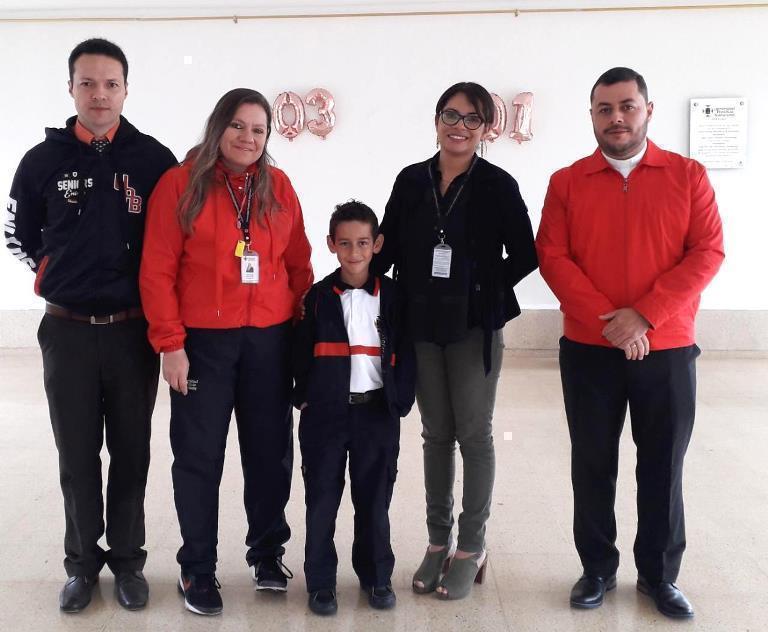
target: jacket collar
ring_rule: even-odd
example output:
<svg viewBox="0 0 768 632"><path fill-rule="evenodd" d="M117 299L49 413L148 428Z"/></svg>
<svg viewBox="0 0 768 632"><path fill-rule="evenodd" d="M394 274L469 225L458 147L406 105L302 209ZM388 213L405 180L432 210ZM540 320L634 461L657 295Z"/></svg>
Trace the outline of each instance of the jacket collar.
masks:
<svg viewBox="0 0 768 632"><path fill-rule="evenodd" d="M226 167L220 159L218 159L215 166L216 174L222 179L225 177L234 183L240 183L245 180L246 175L255 175L258 171L258 165L256 161L250 165L242 172L236 173Z"/></svg>
<svg viewBox="0 0 768 632"><path fill-rule="evenodd" d="M373 296L377 296L380 289L380 279L376 276L372 274L369 274L367 281L361 288L355 288L341 280L340 269L339 267L332 275L332 281L333 291L340 296L344 291L354 289L363 289Z"/></svg>
<svg viewBox="0 0 768 632"><path fill-rule="evenodd" d="M647 139L647 148L643 157L638 166L645 165L653 167L664 167L669 165L670 161L666 152L658 147L649 139ZM598 147L593 154L586 158L585 163L585 173L588 175L604 170L613 168L607 161Z"/></svg>

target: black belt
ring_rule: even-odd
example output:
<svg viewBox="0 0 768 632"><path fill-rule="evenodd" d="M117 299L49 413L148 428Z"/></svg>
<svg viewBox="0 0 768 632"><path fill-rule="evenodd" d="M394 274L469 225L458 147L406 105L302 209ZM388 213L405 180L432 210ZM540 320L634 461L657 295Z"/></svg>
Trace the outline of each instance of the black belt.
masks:
<svg viewBox="0 0 768 632"><path fill-rule="evenodd" d="M349 393L349 404L354 405L371 403L383 399L384 389L380 387L380 389L373 390L362 393Z"/></svg>
<svg viewBox="0 0 768 632"><path fill-rule="evenodd" d="M68 309L51 303L46 303L45 312L53 316L98 325L110 324L126 320L144 318L143 308L137 307L107 315L100 316L79 314Z"/></svg>

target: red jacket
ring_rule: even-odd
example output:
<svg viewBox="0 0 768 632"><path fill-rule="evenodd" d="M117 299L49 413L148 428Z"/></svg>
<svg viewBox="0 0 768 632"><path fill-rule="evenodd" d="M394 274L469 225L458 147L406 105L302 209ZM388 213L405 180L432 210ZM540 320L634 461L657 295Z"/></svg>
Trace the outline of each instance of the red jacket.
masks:
<svg viewBox="0 0 768 632"><path fill-rule="evenodd" d="M704 167L697 162L659 148L649 140L646 153L626 180L608 164L600 150L555 173L550 180L536 242L542 276L560 301L564 319L564 335L571 340L587 344L611 346L601 333L606 324L598 316L622 307L633 307L652 324L647 334L653 350L686 346L694 343L694 321L700 300L700 294L717 272L724 258L722 228L715 197Z"/></svg>
<svg viewBox="0 0 768 632"><path fill-rule="evenodd" d="M203 207L193 224L193 233L185 236L176 217L177 203L188 182L191 166L186 163L167 171L159 181L149 201L140 277L142 304L149 323L149 339L156 352L174 351L183 347L186 327L225 329L247 326L266 327L290 320L303 294L312 286L313 276L310 260L311 249L305 233L300 204L288 178L281 170L271 167L272 185L279 210L265 216L263 226L258 225L256 203L252 210L250 223L251 249L259 253L259 284L243 284L240 279L240 259L235 254L236 245L243 235L236 223L236 213L224 182L225 170L217 166L214 180ZM236 188L245 177L228 174Z"/></svg>

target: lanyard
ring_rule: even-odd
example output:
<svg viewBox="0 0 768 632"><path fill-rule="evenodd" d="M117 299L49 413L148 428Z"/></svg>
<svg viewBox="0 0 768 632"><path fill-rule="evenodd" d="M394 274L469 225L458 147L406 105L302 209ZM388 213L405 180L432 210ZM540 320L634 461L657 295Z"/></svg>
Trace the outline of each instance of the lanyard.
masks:
<svg viewBox="0 0 768 632"><path fill-rule="evenodd" d="M245 192L242 202L238 204L236 196L228 177L225 175L225 183L237 216L237 227L243 231L243 240L248 247L250 240L250 227L249 229L253 191L253 180L250 173L246 175Z"/></svg>
<svg viewBox="0 0 768 632"><path fill-rule="evenodd" d="M438 228L438 237L443 245L445 240L444 220L448 217L461 194L474 168L477 161L477 156L475 155L463 181L448 207L447 211L443 215L440 211L440 207L438 197L438 191L432 171L431 164L428 168L430 178L437 217Z"/></svg>

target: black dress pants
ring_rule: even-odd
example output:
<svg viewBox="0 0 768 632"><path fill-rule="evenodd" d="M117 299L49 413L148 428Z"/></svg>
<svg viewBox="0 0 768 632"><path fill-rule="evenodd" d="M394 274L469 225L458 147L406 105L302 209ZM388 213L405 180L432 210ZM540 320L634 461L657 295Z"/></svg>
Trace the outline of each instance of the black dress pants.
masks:
<svg viewBox="0 0 768 632"><path fill-rule="evenodd" d="M96 575L106 562L113 572L142 569L145 561L144 499L150 455L149 445L152 413L157 393L159 359L148 344L146 320L136 319L105 325L94 325L45 314L39 327L38 338L42 352L45 388L55 440L59 455L60 484L63 493L66 524L64 565L68 575ZM106 495L106 540L109 550L105 552L97 543L105 531L101 452L105 435L110 459Z"/></svg>
<svg viewBox="0 0 768 632"><path fill-rule="evenodd" d="M635 562L639 573L651 582L675 582L686 546L682 489L683 462L694 423L696 387L695 360L701 352L696 345L653 352L641 361L627 361L622 350L577 343L561 337L560 346L560 364L565 406L572 446L572 481L574 493L574 536L577 549L586 574L606 576L616 573L620 554L615 546L616 528L614 509L620 437L628 405L630 413L633 440L637 448L636 474L638 523L634 549Z"/></svg>
<svg viewBox="0 0 768 632"><path fill-rule="evenodd" d="M306 538L304 567L308 592L335 587L338 559L334 542L336 518L345 484L346 458L349 453L349 472L354 513L354 538L352 550L353 568L362 583L368 586L389 585L394 565L394 556L390 542L390 526L388 513L397 472L397 460L399 449L400 420L391 416L384 401L365 404L349 405L337 410L308 407L302 411L299 431L306 504Z"/></svg>
<svg viewBox="0 0 768 632"><path fill-rule="evenodd" d="M186 397L171 389L171 413L170 434L174 460L172 468L175 501L183 543L176 558L184 572L194 574L213 573L216 569L219 495L229 423L234 409L237 426L244 483L244 502L248 525L245 543L249 548L246 557L249 566L265 558L283 555L283 544L291 537L284 513L290 491L293 456L291 402L292 381L290 367L292 324L288 322L265 328L246 327L234 329L188 329L185 348L190 363L188 393Z"/></svg>

